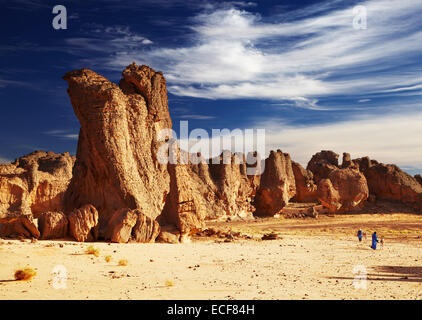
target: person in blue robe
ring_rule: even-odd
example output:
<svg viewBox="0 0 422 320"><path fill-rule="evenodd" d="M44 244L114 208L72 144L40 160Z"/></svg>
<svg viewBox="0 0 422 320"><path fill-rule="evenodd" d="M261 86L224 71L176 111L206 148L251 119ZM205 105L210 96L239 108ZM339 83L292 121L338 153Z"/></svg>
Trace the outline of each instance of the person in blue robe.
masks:
<svg viewBox="0 0 422 320"><path fill-rule="evenodd" d="M362 241L363 233L361 229L359 229L357 233L357 236L360 242Z"/></svg>
<svg viewBox="0 0 422 320"><path fill-rule="evenodd" d="M372 235L372 244L371 248L375 250L376 250L378 241L376 232L375 231Z"/></svg>

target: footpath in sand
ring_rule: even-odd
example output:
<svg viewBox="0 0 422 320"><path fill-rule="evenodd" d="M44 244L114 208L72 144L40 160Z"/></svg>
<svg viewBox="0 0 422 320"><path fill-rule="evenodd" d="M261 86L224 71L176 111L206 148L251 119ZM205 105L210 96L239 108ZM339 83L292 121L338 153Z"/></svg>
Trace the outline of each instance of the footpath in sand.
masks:
<svg viewBox="0 0 422 320"><path fill-rule="evenodd" d="M174 244L137 244L80 243L69 241L39 241L35 242L3 239L0 245L0 299L323 299L422 299L422 216L406 214L370 215L366 214L291 220L279 219L259 219L253 222L210 223L213 228L228 228L250 234L254 237L270 232L278 234L282 239L264 241L254 240L236 240L228 242L210 238L194 239L192 243ZM14 271L26 266L33 268L38 274L30 281L14 281ZM384 248L375 251L370 248L370 235L375 230L386 239ZM366 288L355 288L354 279L360 274L354 273L355 268L367 271ZM359 244L355 235L358 227L367 232L368 238ZM100 250L99 256L89 255L84 252L91 245ZM129 262L125 267L117 264L122 258ZM109 262L104 261L108 254L113 259ZM63 271L54 274L55 269Z"/></svg>

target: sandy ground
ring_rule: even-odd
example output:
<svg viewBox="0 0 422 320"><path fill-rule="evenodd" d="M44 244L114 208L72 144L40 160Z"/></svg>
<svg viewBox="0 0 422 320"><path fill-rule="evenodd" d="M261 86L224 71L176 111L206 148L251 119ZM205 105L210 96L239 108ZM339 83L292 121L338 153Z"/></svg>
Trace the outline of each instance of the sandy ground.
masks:
<svg viewBox="0 0 422 320"><path fill-rule="evenodd" d="M38 241L0 240L0 299L422 299L422 215L391 214L386 215L341 216L299 220L261 219L256 222L235 222L211 225L249 233L256 238L261 234L271 231L280 235L282 239L265 241L251 240L237 240L226 243L217 239L208 238L176 245L168 244L138 244L78 243L70 241ZM25 266L33 268L38 274L30 281L14 281L14 271ZM376 230L387 239L384 248L375 251L370 248L370 232ZM360 226L368 232L368 239L359 244L354 234ZM92 244L101 251L99 257L85 253L86 248ZM354 281L358 275L355 268L367 273L367 282ZM119 259L128 259L128 266L118 266ZM104 260L107 254L113 258L109 263Z"/></svg>

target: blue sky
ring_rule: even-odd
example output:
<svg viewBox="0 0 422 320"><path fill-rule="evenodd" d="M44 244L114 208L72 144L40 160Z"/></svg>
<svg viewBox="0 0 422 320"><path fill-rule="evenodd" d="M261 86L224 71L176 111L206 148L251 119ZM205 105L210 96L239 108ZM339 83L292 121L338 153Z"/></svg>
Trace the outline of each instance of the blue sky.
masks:
<svg viewBox="0 0 422 320"><path fill-rule="evenodd" d="M323 149L352 153L352 157L366 156L387 163L396 163L411 173L422 172L422 18L422 0L315 1L198 1L188 0L74 1L0 0L0 57L0 162L6 162L36 149L75 153L79 126L66 93L67 84L61 78L68 70L90 68L113 81L118 81L125 66L134 61L162 71L167 78L170 111L176 132L180 120L189 120L189 127L207 129L266 128L267 149L278 148L290 153L293 159L305 165L313 154ZM67 7L68 23L66 30L54 30L52 8L58 3ZM355 29L352 24L356 14L353 9L357 4L365 7L367 14L367 29Z"/></svg>

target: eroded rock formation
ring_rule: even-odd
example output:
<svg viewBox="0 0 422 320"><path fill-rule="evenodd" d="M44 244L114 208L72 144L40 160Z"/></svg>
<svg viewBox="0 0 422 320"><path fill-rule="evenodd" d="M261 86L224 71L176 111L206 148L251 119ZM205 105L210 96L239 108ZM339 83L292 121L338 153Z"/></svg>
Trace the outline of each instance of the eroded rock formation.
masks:
<svg viewBox="0 0 422 320"><path fill-rule="evenodd" d="M80 208L73 211L68 215L69 227L69 234L77 241L81 242L90 241L94 241L98 239L98 232L99 216L98 212L94 206L90 205L85 205Z"/></svg>
<svg viewBox="0 0 422 320"><path fill-rule="evenodd" d="M422 186L416 178L402 171L400 168L395 165L379 163L380 162L366 158L355 159L354 162L358 163L361 171L365 176L367 180L370 194L376 197L376 199L383 200L396 201L418 208L422 208Z"/></svg>
<svg viewBox="0 0 422 320"><path fill-rule="evenodd" d="M321 179L318 185L318 198L323 206L330 209L331 212L346 212L355 209L360 209L368 198L369 192L367 182L365 176L356 169L347 168L345 169L337 169L330 172L327 179Z"/></svg>
<svg viewBox="0 0 422 320"><path fill-rule="evenodd" d="M72 170L75 160L69 153L57 154L51 152L35 151L35 152L17 159L12 164L0 165L0 217L3 224L11 223L11 226L3 226L0 236L10 236L14 234L20 235L16 230L22 230L27 229L29 221L37 218L41 213L49 211L59 211L63 210L63 201L65 192L72 176ZM21 220L15 217L20 215L26 216ZM23 232L22 235L26 236L28 232ZM21 227L16 225L22 223ZM35 230L32 227L28 229ZM30 233L35 236L34 232Z"/></svg>
<svg viewBox="0 0 422 320"><path fill-rule="evenodd" d="M280 150L275 151L271 151L268 158L265 161L265 170L261 177L260 184L255 196L254 203L256 210L256 215L263 216L273 216L280 213L283 208L287 205L291 198L293 198L296 193L295 177L293 172L291 159L289 154L284 153Z"/></svg>
<svg viewBox="0 0 422 320"><path fill-rule="evenodd" d="M162 164L157 157L160 146L164 143L164 137L158 137L161 129L172 129L167 103L166 83L162 74L146 66L139 66L132 64L123 71L123 77L118 86L89 69L77 70L66 74L64 78L69 84L68 92L75 112L81 124L77 154L73 177L65 197L66 210L70 211L86 204L92 204L99 212L100 226L103 234L111 217L117 210L124 208L139 209L144 214L154 219L161 214L170 186L170 178L166 164Z"/></svg>
<svg viewBox="0 0 422 320"><path fill-rule="evenodd" d="M160 227L158 222L146 216L139 210L132 210L125 208L115 212L110 220L109 220L107 239L117 243L126 243L130 241L141 242L154 242L160 232Z"/></svg>
<svg viewBox="0 0 422 320"><path fill-rule="evenodd" d="M292 161L292 167L295 179L296 190L296 194L292 200L296 202L315 202L317 199L317 186L314 182L313 177L313 173L309 170L304 169L299 163Z"/></svg>
<svg viewBox="0 0 422 320"><path fill-rule="evenodd" d="M45 212L39 216L38 221L38 228L41 235L41 239L56 239L63 238L67 237L68 233L68 220L66 215L62 212Z"/></svg>
<svg viewBox="0 0 422 320"><path fill-rule="evenodd" d="M321 179L326 179L331 172L339 167L338 161L339 155L332 151L323 150L323 151L317 153L312 157L307 166L307 170L310 170L313 174L315 183L318 184Z"/></svg>

